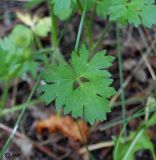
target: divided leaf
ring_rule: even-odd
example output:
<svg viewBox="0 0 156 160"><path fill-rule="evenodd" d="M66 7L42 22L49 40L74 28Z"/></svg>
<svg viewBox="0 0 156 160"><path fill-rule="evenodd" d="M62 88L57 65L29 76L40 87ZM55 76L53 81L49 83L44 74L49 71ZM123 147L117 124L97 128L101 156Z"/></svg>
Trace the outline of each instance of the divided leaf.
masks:
<svg viewBox="0 0 156 160"><path fill-rule="evenodd" d="M128 9L128 22L134 24L134 26L138 27L139 24L142 24L146 26L147 27L152 27L153 24L156 24L156 18L155 20L156 14L156 5L154 3L156 2L153 0L133 0L132 2L127 5Z"/></svg>
<svg viewBox="0 0 156 160"><path fill-rule="evenodd" d="M113 82L110 78L110 73L103 69L110 67L114 58L111 56L107 56L104 51L97 53L89 62L89 52L85 46L83 45L79 51L79 53L73 52L70 62L70 65L67 64L51 65L44 75L44 78L47 84L40 87L40 90L43 92L42 97L45 100L47 104L54 100L55 100L56 108L59 109L63 106L65 114L70 113L75 117L83 117L92 124L97 120L102 120L106 119L106 113L110 111L108 98L113 95L116 91L109 85Z"/></svg>
<svg viewBox="0 0 156 160"><path fill-rule="evenodd" d="M99 16L104 17L109 16L110 21L114 21L118 20L120 23L125 24L132 24L136 27L137 27L142 24L143 25L150 28L152 25L156 24L156 18L155 20L156 14L156 8L155 1L153 0L105 0L88 0L87 5L87 10L94 10L94 7L96 7L96 14ZM78 8L78 5L76 0L68 0L64 1L60 0L51 0L54 5L54 11L55 15L59 17L62 21L63 20L67 19L76 8ZM85 2L85 0L80 0L82 7L84 7L83 5Z"/></svg>
<svg viewBox="0 0 156 160"><path fill-rule="evenodd" d="M156 8L155 1L153 0L130 0L132 1L124 0L116 0L118 1L111 0L108 2L104 0L103 0L99 2L98 3L96 11L99 16L104 16L109 15L110 20L115 21L113 20L118 20L123 24L128 24L126 23L132 24L137 27L141 24L145 25L147 27L152 27L152 25L156 24L156 18L155 20L156 14Z"/></svg>

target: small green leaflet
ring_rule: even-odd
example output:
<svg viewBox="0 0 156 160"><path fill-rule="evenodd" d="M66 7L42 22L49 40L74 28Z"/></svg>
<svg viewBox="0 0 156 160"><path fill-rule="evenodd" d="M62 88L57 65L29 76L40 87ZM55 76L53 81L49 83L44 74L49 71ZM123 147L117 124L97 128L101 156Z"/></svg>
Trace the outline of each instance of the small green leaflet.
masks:
<svg viewBox="0 0 156 160"><path fill-rule="evenodd" d="M109 10L110 5L111 7L111 1L109 0L105 0L97 2L96 12L98 16L105 17L107 14L108 16Z"/></svg>
<svg viewBox="0 0 156 160"><path fill-rule="evenodd" d="M23 25L19 24L17 25L16 25L10 35L10 37L13 42L13 44L14 42L16 46L21 48L28 47L32 41L33 37L32 36L32 31L27 27ZM21 33L22 30L22 35Z"/></svg>
<svg viewBox="0 0 156 160"><path fill-rule="evenodd" d="M49 17L45 17L43 18L38 20L38 21L35 26L33 30L36 35L43 37L47 36L51 29L51 23L52 25L51 20L51 18Z"/></svg>
<svg viewBox="0 0 156 160"><path fill-rule="evenodd" d="M136 27L140 24L142 24L146 26L147 27L152 27L153 24L156 24L156 8L155 1L153 0L134 0L126 6L128 6L128 22L134 24L135 27L136 25Z"/></svg>
<svg viewBox="0 0 156 160"><path fill-rule="evenodd" d="M73 0L52 0L52 3L54 3L54 11L55 15L56 15L62 20L64 20L69 17L72 12L72 7L71 9L72 1Z"/></svg>
<svg viewBox="0 0 156 160"><path fill-rule="evenodd" d="M71 59L69 64L51 65L45 72L43 77L47 84L39 87L42 93L42 98L47 104L54 100L55 100L56 109L61 109L59 108L64 107L64 113L66 114L71 113L73 117L77 118L78 117L82 117L92 125L96 120L106 120L106 113L110 111L109 102L108 98L114 94L115 92L114 88L110 87L111 82L112 84L112 79L110 79L111 74L107 71L105 69L111 66L114 59L114 57L105 55L107 53L103 51L96 53L94 57L88 62L89 56L89 52L84 44L80 49L78 54L75 52L72 53Z"/></svg>

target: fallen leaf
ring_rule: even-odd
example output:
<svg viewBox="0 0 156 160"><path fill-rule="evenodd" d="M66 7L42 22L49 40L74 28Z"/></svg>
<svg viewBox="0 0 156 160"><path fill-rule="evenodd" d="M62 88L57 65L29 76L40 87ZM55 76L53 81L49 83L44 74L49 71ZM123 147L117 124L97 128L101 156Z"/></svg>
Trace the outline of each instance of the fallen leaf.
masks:
<svg viewBox="0 0 156 160"><path fill-rule="evenodd" d="M82 142L80 143L85 143L87 139L88 135L88 133L89 129L87 124L82 120L78 120L77 122L71 117L70 116L60 117L56 115L51 115L48 119L42 120L37 122L36 125L36 129L39 134L41 134L44 132L42 131L48 130L49 133L53 133L60 132L66 136L73 139L74 140Z"/></svg>

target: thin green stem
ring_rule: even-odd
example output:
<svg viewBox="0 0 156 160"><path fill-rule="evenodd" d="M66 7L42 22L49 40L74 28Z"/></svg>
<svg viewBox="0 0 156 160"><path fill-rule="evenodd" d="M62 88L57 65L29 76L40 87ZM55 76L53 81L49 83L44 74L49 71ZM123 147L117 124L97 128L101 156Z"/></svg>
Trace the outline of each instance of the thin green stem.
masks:
<svg viewBox="0 0 156 160"><path fill-rule="evenodd" d="M126 115L125 100L125 96L123 84L124 84L123 75L123 68L122 63L123 65L122 54L121 48L120 35L120 30L118 24L117 25L116 30L117 46L118 59L119 67L119 75L121 90L121 94L122 110L122 120L123 128L125 128L125 129L124 134L126 137L126 127L125 127L126 123Z"/></svg>
<svg viewBox="0 0 156 160"><path fill-rule="evenodd" d="M27 105L27 108L32 107L36 104L37 104L41 102L41 100L34 100L30 102L27 104L27 103L19 104L21 105L12 106L7 109L5 109L1 112L0 113L0 118L8 114L13 113L22 109L24 108L22 107L25 107Z"/></svg>
<svg viewBox="0 0 156 160"><path fill-rule="evenodd" d="M91 52L91 56L93 56L94 53L101 44L102 43L105 36L108 32L112 24L112 22L108 22L105 28L104 29L101 33L98 39L98 40L93 47Z"/></svg>
<svg viewBox="0 0 156 160"><path fill-rule="evenodd" d="M120 141L125 130L125 128L127 124L122 128L122 129L116 143L114 150L113 159L116 160L118 159L119 150L117 149L119 149Z"/></svg>
<svg viewBox="0 0 156 160"><path fill-rule="evenodd" d="M83 8L81 4L80 0L76 0L77 2L78 7L81 13L83 12Z"/></svg>
<svg viewBox="0 0 156 160"><path fill-rule="evenodd" d="M86 27L87 25L86 30L89 42L89 47L90 51L93 45L92 29L92 23L93 17L91 17L89 22L87 19L86 23Z"/></svg>
<svg viewBox="0 0 156 160"><path fill-rule="evenodd" d="M38 49L42 49L43 47L40 40L37 36L38 35L34 34L34 38L36 45Z"/></svg>
<svg viewBox="0 0 156 160"><path fill-rule="evenodd" d="M109 129L118 125L122 123L122 120L114 120L116 121L110 124L104 125L106 126L101 126L100 129L102 131ZM145 111L140 112L139 110L138 112L134 113L134 114L127 118L126 117L126 121L127 123L134 119L138 118L145 115ZM156 111L156 109L153 109L148 112L151 113L152 113Z"/></svg>
<svg viewBox="0 0 156 160"><path fill-rule="evenodd" d="M53 49L51 48L45 48L40 50L39 50L35 52L37 54L42 53L46 53L44 54L48 53L53 52Z"/></svg>
<svg viewBox="0 0 156 160"><path fill-rule="evenodd" d="M87 4L88 0L85 1L85 5L84 9L80 6L80 9L83 9L83 11L80 23L77 37L75 45L75 50L77 53L79 46L80 40L82 32L83 26L85 19L87 7ZM77 125L82 139L84 143L84 145L86 149L90 160L94 160L94 158L90 152L89 151L88 146L85 140L84 139L81 129L78 122L77 121ZM79 5L81 4L79 0L77 0L78 5Z"/></svg>
<svg viewBox="0 0 156 160"><path fill-rule="evenodd" d="M51 29L51 39L54 50L54 53L52 57L53 63L55 63L55 60L61 63L66 63L66 62L63 56L60 52L58 44L59 40L58 40L57 25L57 19L54 13L54 4L53 6L52 0L49 0L50 13L52 26Z"/></svg>
<svg viewBox="0 0 156 160"><path fill-rule="evenodd" d="M57 27L57 22L55 14L54 15L54 10L53 5L51 1L52 0L49 0L50 12L51 17L51 21L52 25L51 24L52 28L51 27L52 34L51 32L52 38L52 43L54 48L58 48L58 42Z"/></svg>
<svg viewBox="0 0 156 160"><path fill-rule="evenodd" d="M82 32L84 22L87 8L87 1L89 0L86 0L85 3L85 7L83 11L80 23L77 37L75 47L75 51L77 52L79 47L80 39Z"/></svg>
<svg viewBox="0 0 156 160"><path fill-rule="evenodd" d="M133 149L137 143L140 139L140 137L144 134L145 130L145 128L142 129L138 132L136 136L133 140L125 154L125 157L124 155L123 160L127 160L128 158L129 156L130 158L130 155Z"/></svg>
<svg viewBox="0 0 156 160"><path fill-rule="evenodd" d="M156 160L156 157L155 152L156 151L152 150L152 155L154 160Z"/></svg>
<svg viewBox="0 0 156 160"><path fill-rule="evenodd" d="M83 23L87 24L85 25L87 34L89 41L89 46L91 49L93 44L92 31L91 33L92 24L94 17L95 10L94 8L93 14L90 19L91 20L85 19L87 20ZM76 0L77 2L77 4L81 14L83 14L84 9L83 8L82 4L81 4L80 0Z"/></svg>
<svg viewBox="0 0 156 160"><path fill-rule="evenodd" d="M129 105L141 103L146 102L144 101L148 98L145 96L138 96L130 98L125 101L126 105ZM113 103L115 104L110 105L111 109L115 108L119 106L121 106L122 102L120 101L118 102Z"/></svg>
<svg viewBox="0 0 156 160"><path fill-rule="evenodd" d="M41 72L36 81L35 85L34 85L30 94L28 97L27 102L26 100L26 104L23 108L15 124L13 131L10 135L8 139L4 145L1 151L0 152L0 159L2 159L4 154L12 140L19 126L21 120L27 108L27 107L31 100L33 95L34 94L37 87L39 83L41 78L42 72Z"/></svg>

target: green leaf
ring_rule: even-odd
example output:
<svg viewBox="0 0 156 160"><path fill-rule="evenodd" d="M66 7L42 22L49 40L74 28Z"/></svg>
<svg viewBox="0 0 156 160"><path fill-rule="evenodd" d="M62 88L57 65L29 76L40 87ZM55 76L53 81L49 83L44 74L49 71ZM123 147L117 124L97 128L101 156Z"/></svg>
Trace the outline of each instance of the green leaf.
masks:
<svg viewBox="0 0 156 160"><path fill-rule="evenodd" d="M156 24L156 19L155 21L156 13L156 5L153 3L156 3L152 0L148 1L149 0L133 0L132 2L128 3L127 2L128 13L129 17L128 15L128 22L133 24L137 27L138 25L142 24L148 27L152 27L153 24Z"/></svg>
<svg viewBox="0 0 156 160"><path fill-rule="evenodd" d="M39 20L35 26L35 27L34 31L36 35L44 37L48 35L48 31L49 33L51 29L51 23L52 25L51 20L51 18L49 17L44 17L46 18L39 19Z"/></svg>
<svg viewBox="0 0 156 160"><path fill-rule="evenodd" d="M71 0L61 1L63 0L53 0L54 6L54 12L57 14L59 14L62 10L67 9L69 9L71 4Z"/></svg>
<svg viewBox="0 0 156 160"><path fill-rule="evenodd" d="M126 142L124 141L120 138L115 141L115 146L113 154L114 160L133 160L135 159L135 155L137 151L141 150L146 149L150 150L153 155L154 147L148 136L145 131L144 128L141 129L135 132L131 132L130 135L130 140L129 140Z"/></svg>
<svg viewBox="0 0 156 160"><path fill-rule="evenodd" d="M156 113L154 113L147 123L146 126L149 127L150 127L156 124Z"/></svg>
<svg viewBox="0 0 156 160"><path fill-rule="evenodd" d="M72 9L70 7L69 9L65 9L61 11L58 15L58 16L61 20L65 20L69 18L72 13Z"/></svg>
<svg viewBox="0 0 156 160"><path fill-rule="evenodd" d="M104 51L98 53L89 61L89 52L85 46L83 45L78 53L74 52L73 51L69 66L68 64L52 65L45 73L43 77L47 84L39 87L42 92L43 92L42 97L46 102L47 104L54 100L55 100L56 108L59 109L63 106L65 114L70 113L75 117L82 117L86 119L89 123L93 124L97 120L102 120L106 119L106 112L110 112L109 103L108 98L113 95L116 91L109 85L113 82L110 78L110 73L104 69L111 66L114 58L111 56L107 56Z"/></svg>
<svg viewBox="0 0 156 160"><path fill-rule="evenodd" d="M18 47L22 47L20 48L27 47L28 47L32 41L32 34L31 30L27 27L23 25L19 24L17 25L16 25L11 34L10 37L12 39L12 43L13 41L17 46Z"/></svg>
<svg viewBox="0 0 156 160"><path fill-rule="evenodd" d="M28 2L26 1L24 6L27 8L32 8L38 5L44 1L45 0L29 0Z"/></svg>
<svg viewBox="0 0 156 160"><path fill-rule="evenodd" d="M5 39L0 39L0 55L1 59L0 66L0 80L2 81L8 80L12 80L13 78L21 76L23 73L27 72L31 72L31 74L34 74L35 70L33 73L32 71L35 67L29 64L28 66L27 64L27 68L26 70L24 69L27 63L31 62L33 59L33 55L31 49L30 49L27 47L26 47L29 43L30 41L26 42L28 41L21 42L21 44L19 47L19 43L16 43L18 38L21 39L21 38L19 34L18 32L17 35L13 35L12 37L12 32L10 36L3 38ZM16 39L13 39L14 36ZM15 31L14 34L16 33ZM17 36L19 35L19 37Z"/></svg>
<svg viewBox="0 0 156 160"><path fill-rule="evenodd" d="M55 15L57 15L61 20L65 20L66 19L71 15L72 11L71 4L72 6L72 0L63 0L65 1L59 0L55 0L51 1L54 3L54 11Z"/></svg>
<svg viewBox="0 0 156 160"><path fill-rule="evenodd" d="M97 0L80 0L81 3L83 7L85 6L83 6L86 2L84 1L87 1L87 10L89 10L93 9L93 8L96 4L95 5L96 1Z"/></svg>
<svg viewBox="0 0 156 160"><path fill-rule="evenodd" d="M127 11L127 7L123 4L121 4L117 5L119 4L115 5L111 7L110 6L109 12L110 10L110 20L113 21L118 19L120 22L126 21L128 12Z"/></svg>
<svg viewBox="0 0 156 160"><path fill-rule="evenodd" d="M37 71L39 64L36 62L32 60L28 60L30 61L26 61L23 67L22 73L26 72L31 73L31 74L35 80L36 77L37 79Z"/></svg>
<svg viewBox="0 0 156 160"><path fill-rule="evenodd" d="M9 37L5 37L4 39L0 39L0 55L1 59L0 64L0 80L5 80L9 79L9 76L14 69L17 62L17 58L16 53L17 50L15 45L11 40Z"/></svg>
<svg viewBox="0 0 156 160"><path fill-rule="evenodd" d="M145 107L149 107L148 108L147 112L149 110L154 110L155 111L156 109L156 102L155 98L151 97L149 97L147 102L147 106ZM145 127L150 127L156 124L156 112L155 112L154 112L145 124L147 126Z"/></svg>
<svg viewBox="0 0 156 160"><path fill-rule="evenodd" d="M156 5L152 5L148 4L150 5L144 5L142 9L143 9L143 13L142 11L140 14L142 22L145 26L150 27L148 28L152 27L153 24L156 24L156 17L155 19L156 15Z"/></svg>
<svg viewBox="0 0 156 160"><path fill-rule="evenodd" d="M115 21L117 20L123 24L132 24L137 27L142 24L143 25L147 27L152 27L152 25L156 24L156 8L155 1L153 0L130 0L132 1L124 0L115 0L117 1L112 0L108 1L103 0L99 2L96 9L99 16L104 16L109 15L109 17L111 21Z"/></svg>
<svg viewBox="0 0 156 160"><path fill-rule="evenodd" d="M15 43L13 43L12 39L10 37L6 37L2 39L0 39L0 48L3 50L12 54L16 53L16 47Z"/></svg>
<svg viewBox="0 0 156 160"><path fill-rule="evenodd" d="M111 2L111 1L106 0L108 1L104 0L103 1L99 1L97 4L96 11L97 15L103 17L107 16L109 12L109 9L112 3Z"/></svg>

